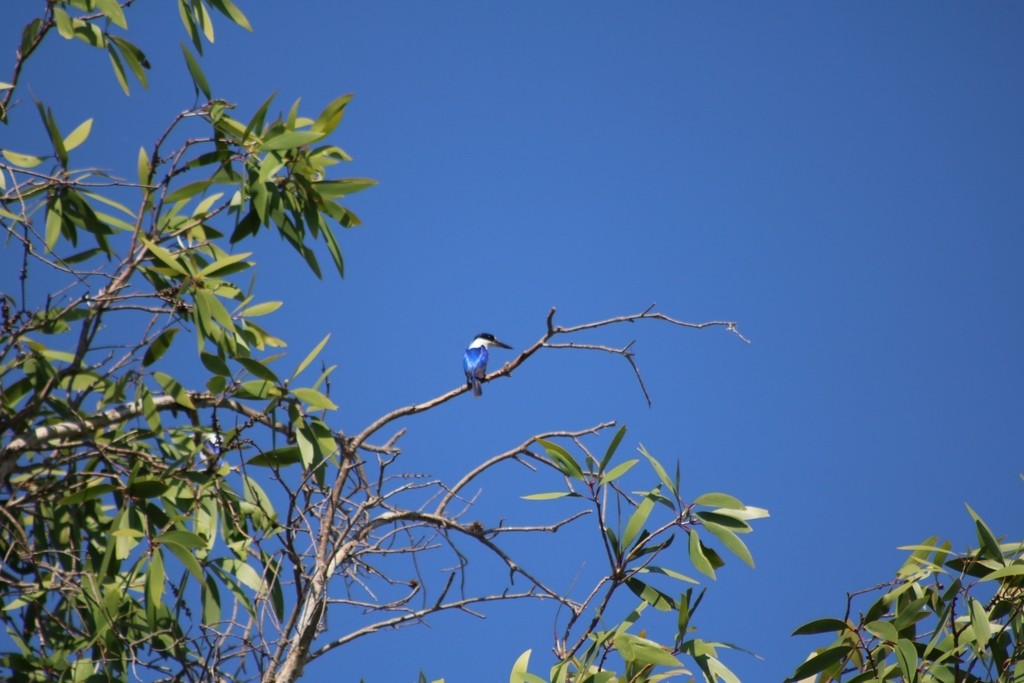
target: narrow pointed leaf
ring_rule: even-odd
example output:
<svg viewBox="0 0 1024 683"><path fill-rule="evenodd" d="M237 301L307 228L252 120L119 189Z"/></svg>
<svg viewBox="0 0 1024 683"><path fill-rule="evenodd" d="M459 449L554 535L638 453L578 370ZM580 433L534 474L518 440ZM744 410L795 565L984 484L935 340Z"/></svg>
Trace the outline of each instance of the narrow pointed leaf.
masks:
<svg viewBox="0 0 1024 683"><path fill-rule="evenodd" d="M604 472L615 453L626 433L627 429L625 425L622 425L617 431L610 442L600 463L599 470L600 472Z"/></svg>
<svg viewBox="0 0 1024 683"><path fill-rule="evenodd" d="M22 168L33 168L41 164L43 159L39 157L20 153L5 148L2 152L3 156L11 163Z"/></svg>
<svg viewBox="0 0 1024 683"><path fill-rule="evenodd" d="M545 450L555 463L556 467L567 476L580 480L584 479L581 467L571 455L563 448L558 444L542 439L537 440Z"/></svg>
<svg viewBox="0 0 1024 683"><path fill-rule="evenodd" d="M190 74L197 91L203 94L207 100L211 99L211 90L204 74L198 62L189 49L182 43L181 48L183 54Z"/></svg>
<svg viewBox="0 0 1024 683"><path fill-rule="evenodd" d="M323 138L324 134L311 131L287 131L280 134L267 138L261 148L261 151L275 151L295 148L311 144Z"/></svg>
<svg viewBox="0 0 1024 683"><path fill-rule="evenodd" d="M144 367L148 367L161 358L169 347L174 337L180 330L180 328L169 328L165 330L153 340L145 352L142 363Z"/></svg>
<svg viewBox="0 0 1024 683"><path fill-rule="evenodd" d="M138 178L140 185L145 186L150 182L151 169L150 165L149 156L144 148L140 147L137 163Z"/></svg>
<svg viewBox="0 0 1024 683"><path fill-rule="evenodd" d="M603 485L615 480L622 476L632 468L640 460L636 459L632 459L621 463L603 475L599 481L599 485Z"/></svg>
<svg viewBox="0 0 1024 683"><path fill-rule="evenodd" d="M629 548L642 530L647 521L655 503L655 496L648 494L641 501L631 516L621 537L622 545L625 548ZM658 491L659 487L654 490Z"/></svg>
<svg viewBox="0 0 1024 683"><path fill-rule="evenodd" d="M713 507L718 507L732 509L743 509L744 505L737 499L727 494L721 493L707 493L698 496L694 503L698 505Z"/></svg>
<svg viewBox="0 0 1024 683"><path fill-rule="evenodd" d="M752 568L754 568L754 561L751 554L746 546L732 530L723 526L709 522L705 522L704 527L719 539L726 548Z"/></svg>
<svg viewBox="0 0 1024 683"><path fill-rule="evenodd" d="M689 553L690 559L696 569L710 578L715 578L715 573L713 565L705 553L705 549L701 543L698 535L696 531L691 529L689 533Z"/></svg>
<svg viewBox="0 0 1024 683"><path fill-rule="evenodd" d="M108 19L115 25L122 29L127 29L127 22L123 11L117 0L95 0L96 8Z"/></svg>
<svg viewBox="0 0 1024 683"><path fill-rule="evenodd" d="M853 648L847 645L843 645L827 649L817 654L806 661L798 667L787 681L797 681L814 676L829 667L842 661L850 653Z"/></svg>
<svg viewBox="0 0 1024 683"><path fill-rule="evenodd" d="M242 317L256 317L268 314L273 312L280 308L284 303L281 301L269 301L253 305L246 308L242 311Z"/></svg>
<svg viewBox="0 0 1024 683"><path fill-rule="evenodd" d="M649 454L642 445L639 448L640 452L647 458L650 464L655 471L659 478L668 490L672 493L674 497L678 496L678 491L675 484L668 476L666 471L659 461Z"/></svg>
<svg viewBox="0 0 1024 683"><path fill-rule="evenodd" d="M842 620L833 618L821 618L806 623L797 628L791 635L811 635L825 633L840 632L849 628L846 622Z"/></svg>
<svg viewBox="0 0 1024 683"><path fill-rule="evenodd" d="M296 398L312 407L327 410L337 410L338 406L320 392L310 388L299 388L292 391Z"/></svg>
<svg viewBox="0 0 1024 683"><path fill-rule="evenodd" d="M208 0L210 4L221 12L237 25L246 30L252 32L252 27L249 21L243 12L238 7L233 4L232 0Z"/></svg>
<svg viewBox="0 0 1024 683"><path fill-rule="evenodd" d="M161 386L167 394L174 398L177 403L182 406L189 409L194 410L195 406L184 387L175 379L164 372L154 372L154 378Z"/></svg>
<svg viewBox="0 0 1024 683"><path fill-rule="evenodd" d="M992 635L991 627L987 613L983 604L975 598L971 597L969 602L970 608L970 620L978 644L983 647L987 644Z"/></svg>
<svg viewBox="0 0 1024 683"><path fill-rule="evenodd" d="M915 683L918 679L918 673L917 669L918 659L914 643L906 639L899 639L895 652L898 665L903 675L903 680L906 683Z"/></svg>
<svg viewBox="0 0 1024 683"><path fill-rule="evenodd" d="M295 378L312 363L322 350L332 335L328 333L313 349L303 360L292 374L291 379Z"/></svg>
<svg viewBox="0 0 1024 683"><path fill-rule="evenodd" d="M65 149L69 151L75 149L87 139L91 131L93 118L87 119L72 131L68 136L64 138L64 143Z"/></svg>
<svg viewBox="0 0 1024 683"><path fill-rule="evenodd" d="M579 495L573 492L563 491L558 492L551 492L531 494L521 496L522 499L527 500L549 500L567 497L580 497Z"/></svg>

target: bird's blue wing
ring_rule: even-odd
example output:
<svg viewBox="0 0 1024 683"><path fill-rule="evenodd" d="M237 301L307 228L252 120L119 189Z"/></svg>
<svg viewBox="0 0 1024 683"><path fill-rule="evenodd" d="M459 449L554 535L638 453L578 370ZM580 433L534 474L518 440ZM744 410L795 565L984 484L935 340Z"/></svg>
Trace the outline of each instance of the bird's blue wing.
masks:
<svg viewBox="0 0 1024 683"><path fill-rule="evenodd" d="M465 350L463 364L467 382L467 386L471 386L473 389L474 396L482 396L482 391L480 382L485 376L488 357L488 352L486 347L476 347Z"/></svg>

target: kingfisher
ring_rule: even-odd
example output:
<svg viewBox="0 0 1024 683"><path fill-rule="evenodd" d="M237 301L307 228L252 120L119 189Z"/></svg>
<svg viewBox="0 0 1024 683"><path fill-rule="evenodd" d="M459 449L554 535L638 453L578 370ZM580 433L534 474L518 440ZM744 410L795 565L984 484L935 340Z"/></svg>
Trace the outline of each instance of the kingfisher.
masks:
<svg viewBox="0 0 1024 683"><path fill-rule="evenodd" d="M464 354L463 365L466 377L467 387L472 387L474 398L482 395L481 383L487 374L487 364L489 356L488 347L496 346L507 349L512 349L512 347L496 339L494 335L489 333L480 333L473 340Z"/></svg>

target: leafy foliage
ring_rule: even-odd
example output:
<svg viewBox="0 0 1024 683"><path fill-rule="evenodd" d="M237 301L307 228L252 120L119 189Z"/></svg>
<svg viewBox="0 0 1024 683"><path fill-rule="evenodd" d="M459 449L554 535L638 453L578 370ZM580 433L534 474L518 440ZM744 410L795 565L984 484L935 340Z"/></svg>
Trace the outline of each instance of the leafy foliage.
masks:
<svg viewBox="0 0 1024 683"><path fill-rule="evenodd" d="M539 501L568 496L587 501L600 533L608 563L607 572L573 609L554 650L560 661L550 672L551 683L579 682L584 683L618 680L617 667L609 668L609 662L618 658L625 680L653 682L692 674L679 659L682 654L692 659L706 681L738 680L718 658L719 649L734 649L729 645L696 638L691 620L705 592L695 593L691 585L683 591L659 588L659 582L694 584L698 582L661 562L677 537L685 536L690 560L695 569L714 579L716 569L724 565L723 557L699 537L702 531L718 539L727 549L752 567L753 559L738 535L751 532L749 521L769 515L764 509L748 507L728 494L706 493L687 503L681 495L679 463L670 477L663 464L641 446L639 450L658 482L653 488L628 493L620 487L623 478L640 460L631 458L613 466L614 455L626 432L620 427L600 459L581 446L584 458L578 459L557 443L540 440L552 465L563 475L567 490L526 496ZM632 631L648 608L676 614L676 632L672 642L662 644ZM622 618L609 618L614 595L624 587L640 602ZM512 677L525 683L543 680L526 672L529 656L526 652L517 664Z"/></svg>
<svg viewBox="0 0 1024 683"><path fill-rule="evenodd" d="M977 533L978 549L955 554L949 541L939 543L936 536L904 549L911 553L893 581L850 595L844 617L818 619L796 629L795 636L835 632L835 640L814 652L793 674L789 680L857 683L894 680L925 683L974 683L1024 680L1024 590L1024 541L999 542L986 523L968 506ZM868 605L854 617L855 603Z"/></svg>

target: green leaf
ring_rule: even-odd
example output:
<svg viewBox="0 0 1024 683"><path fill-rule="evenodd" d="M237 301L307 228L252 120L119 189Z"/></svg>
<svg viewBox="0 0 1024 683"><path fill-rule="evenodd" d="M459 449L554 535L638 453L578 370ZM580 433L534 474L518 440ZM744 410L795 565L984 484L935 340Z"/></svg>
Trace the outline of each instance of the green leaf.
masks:
<svg viewBox="0 0 1024 683"><path fill-rule="evenodd" d="M320 195L325 198L337 198L347 196L374 186L379 185L378 181L367 178L348 178L339 180L327 180L315 182L313 186Z"/></svg>
<svg viewBox="0 0 1024 683"><path fill-rule="evenodd" d="M82 194L94 200L112 207L125 214L135 221L136 216L132 211L122 204L110 198L98 193L83 191ZM127 231L134 230L134 226L125 223L123 228ZM97 214L105 217L105 220L112 220L105 214Z"/></svg>
<svg viewBox="0 0 1024 683"><path fill-rule="evenodd" d="M626 662L637 662L646 664L682 667L682 663L665 648L654 641L628 633L619 633L614 640L615 648Z"/></svg>
<svg viewBox="0 0 1024 683"><path fill-rule="evenodd" d="M513 666L509 679L510 683L547 683L544 679L528 672L529 661L532 650L528 649L518 657Z"/></svg>
<svg viewBox="0 0 1024 683"><path fill-rule="evenodd" d="M701 542L697 533L693 528L689 532L689 553L690 559L695 568L699 571L712 579L716 577L712 561L707 557L706 549Z"/></svg>
<svg viewBox="0 0 1024 683"><path fill-rule="evenodd" d="M651 455L641 443L638 449L640 453L646 457L657 475L668 491L672 493L674 497L678 496L678 491L675 483L669 477L666 471L659 461Z"/></svg>
<svg viewBox="0 0 1024 683"><path fill-rule="evenodd" d="M845 621L833 618L821 618L806 623L797 628L791 635L809 635L836 632L841 632L847 629L848 627Z"/></svg>
<svg viewBox="0 0 1024 683"><path fill-rule="evenodd" d="M899 638L898 630L891 622L882 620L875 620L867 623L865 627L869 632L885 641L889 641L893 643L897 642Z"/></svg>
<svg viewBox="0 0 1024 683"><path fill-rule="evenodd" d="M195 11L199 25L202 29L205 36L210 43L214 43L214 28L212 18L203 2L193 2L193 7Z"/></svg>
<svg viewBox="0 0 1024 683"><path fill-rule="evenodd" d="M280 396L281 392L274 384L265 380L252 380L241 383L238 387L237 393L239 398L265 399L274 396Z"/></svg>
<svg viewBox="0 0 1024 683"><path fill-rule="evenodd" d="M175 254L153 242L141 235L137 236L143 243L147 249L158 261L183 277L189 277L188 271L183 267Z"/></svg>
<svg viewBox="0 0 1024 683"><path fill-rule="evenodd" d="M521 496L522 499L527 500L550 500L568 497L580 497L580 495L574 492L564 491L557 492L550 492L531 494Z"/></svg>
<svg viewBox="0 0 1024 683"><path fill-rule="evenodd" d="M301 461L301 455L298 446L286 446L261 453L251 458L248 462L249 465L264 467L282 467L292 465Z"/></svg>
<svg viewBox="0 0 1024 683"><path fill-rule="evenodd" d="M340 123L347 105L353 98L353 94L346 94L337 98L327 105L312 125L310 130L327 135L334 131Z"/></svg>
<svg viewBox="0 0 1024 683"><path fill-rule="evenodd" d="M642 573L655 573L669 577L678 580L693 584L698 584L699 581L666 567L652 566L648 566L641 570Z"/></svg>
<svg viewBox="0 0 1024 683"><path fill-rule="evenodd" d="M162 431L162 426L159 413L156 408L152 394L144 384L139 384L138 389L142 401L143 415L151 431L158 433Z"/></svg>
<svg viewBox="0 0 1024 683"><path fill-rule="evenodd" d="M168 490L169 486L165 481L149 477L146 477L130 481L126 489L127 494L138 499L142 499L153 498L161 496Z"/></svg>
<svg viewBox="0 0 1024 683"><path fill-rule="evenodd" d="M982 581L995 580L1015 576L1019 576L1024 575L1024 563L1017 562L993 571L981 578Z"/></svg>
<svg viewBox="0 0 1024 683"><path fill-rule="evenodd" d="M115 556L118 560L122 560L128 557L134 547L138 545L138 540L143 534L141 531L132 527L132 523L133 509L126 507L120 510L113 523L113 531L109 534L115 539Z"/></svg>
<svg viewBox="0 0 1024 683"><path fill-rule="evenodd" d="M221 620L221 600L218 588L214 577L210 575L203 580L203 588L202 593L203 605L202 620L204 625L211 625L215 624Z"/></svg>
<svg viewBox="0 0 1024 683"><path fill-rule="evenodd" d="M618 465L601 477L598 483L600 485L604 485L619 478L631 469L635 464L639 462L639 459L630 459Z"/></svg>
<svg viewBox="0 0 1024 683"><path fill-rule="evenodd" d="M252 251L238 254L228 255L218 259L205 267L198 274L199 277L210 277L234 265L244 261L247 258L252 255Z"/></svg>
<svg viewBox="0 0 1024 683"><path fill-rule="evenodd" d="M979 544L983 551L985 556L1000 563L1005 565L1005 559L997 541L991 531L985 523L968 504L967 510L975 522Z"/></svg>
<svg viewBox="0 0 1024 683"><path fill-rule="evenodd" d="M52 112L48 107L37 101L36 105L42 119L49 138L54 149L55 155L62 167L67 167L67 152L64 146L62 136L61 136Z"/></svg>
<svg viewBox="0 0 1024 683"><path fill-rule="evenodd" d="M197 307L202 306L207 317L210 317L226 329L230 330L234 330L234 323L230 315L218 297L208 290L204 289L200 289L196 291L195 296ZM211 330L212 326L207 326L207 331Z"/></svg>
<svg viewBox="0 0 1024 683"><path fill-rule="evenodd" d="M726 548L752 568L755 566L752 556L749 550L734 532L730 529L715 523L705 521L704 527L719 539Z"/></svg>
<svg viewBox="0 0 1024 683"><path fill-rule="evenodd" d="M700 510L695 513L696 517L704 522L713 524L730 529L737 533L746 533L751 531L751 527L744 521L729 514L725 514L715 511Z"/></svg>
<svg viewBox="0 0 1024 683"><path fill-rule="evenodd" d="M988 642L992 635L990 622L987 613L983 604L975 598L971 597L969 602L970 608L970 621L975 634L976 641L980 647L984 647Z"/></svg>
<svg viewBox="0 0 1024 683"><path fill-rule="evenodd" d="M244 357L237 357L236 361L240 363L246 370L256 377L280 385L280 381L276 374L265 365L259 361L255 359Z"/></svg>
<svg viewBox="0 0 1024 683"><path fill-rule="evenodd" d="M118 488L111 484L94 483L86 488L78 491L73 494L66 496L58 501L58 505L77 505L115 491Z"/></svg>
<svg viewBox="0 0 1024 683"><path fill-rule="evenodd" d="M616 432L608 446L599 466L599 472L604 472L618 448L626 433L627 429L625 425L622 425Z"/></svg>
<svg viewBox="0 0 1024 683"><path fill-rule="evenodd" d="M261 147L261 151L265 152L291 149L311 144L323 138L324 134L311 131L286 131L281 133L268 136Z"/></svg>
<svg viewBox="0 0 1024 683"><path fill-rule="evenodd" d="M707 493L697 497L693 504L711 507L717 507L731 509L743 509L745 506L737 499L727 494L721 493Z"/></svg>
<svg viewBox="0 0 1024 683"><path fill-rule="evenodd" d="M98 10L114 24L122 29L127 29L127 22L123 11L117 0L95 0L95 4Z"/></svg>
<svg viewBox="0 0 1024 683"><path fill-rule="evenodd" d="M195 410L195 406L184 387L175 379L165 373L157 371L153 375L154 379L158 382L167 394L172 397L180 405L191 410Z"/></svg>
<svg viewBox="0 0 1024 683"><path fill-rule="evenodd" d="M192 552L190 548L170 539L163 539L166 534L153 540L159 543L172 552L175 556L185 567L196 580L201 581L204 579L202 569L198 561Z"/></svg>
<svg viewBox="0 0 1024 683"><path fill-rule="evenodd" d="M67 40L73 39L74 35L74 25L71 18L64 9L59 6L54 6L53 10L54 18L54 22L61 37ZM23 43L23 48L22 52L24 53L26 45Z"/></svg>
<svg viewBox="0 0 1024 683"><path fill-rule="evenodd" d="M216 355L205 352L200 353L200 359L204 367L215 374L224 377L229 377L231 374L229 367L223 359Z"/></svg>
<svg viewBox="0 0 1024 683"><path fill-rule="evenodd" d="M555 466L565 475L579 480L584 480L584 478L581 467L571 455L563 448L558 444L542 439L537 439L537 441L554 461Z"/></svg>
<svg viewBox="0 0 1024 683"><path fill-rule="evenodd" d="M301 401L315 408L327 410L337 410L338 406L320 392L311 388L298 388L292 390L292 394Z"/></svg>
<svg viewBox="0 0 1024 683"><path fill-rule="evenodd" d="M848 645L843 645L827 649L815 655L799 666L787 681L798 681L815 675L823 671L827 668L844 660L853 648Z"/></svg>
<svg viewBox="0 0 1024 683"><path fill-rule="evenodd" d="M162 555L158 546L153 549L146 573L146 585L147 615L151 629L156 627L156 616L158 612L158 607L162 605L162 598L166 576Z"/></svg>
<svg viewBox="0 0 1024 683"><path fill-rule="evenodd" d="M59 240L64 225L63 212L63 202L58 196L50 205L47 209L46 215L44 243L47 252L52 252Z"/></svg>
<svg viewBox="0 0 1024 683"><path fill-rule="evenodd" d="M626 582L628 588L639 598L659 611L672 611L676 610L677 606L674 600L668 595L658 590L654 587L635 578L629 578Z"/></svg>
<svg viewBox="0 0 1024 683"><path fill-rule="evenodd" d="M24 168L33 168L41 164L43 160L42 158L30 155L18 153L8 149L4 149L1 154L12 164Z"/></svg>
<svg viewBox="0 0 1024 683"><path fill-rule="evenodd" d="M324 239L332 258L332 260L340 277L344 277L344 263L340 247L331 229L324 229L323 234Z"/></svg>
<svg viewBox="0 0 1024 683"><path fill-rule="evenodd" d="M168 194L165 200L168 203L175 203L182 200L190 198L205 191L214 183L214 179L207 179L194 182L186 185Z"/></svg>
<svg viewBox="0 0 1024 683"><path fill-rule="evenodd" d="M161 358L169 347L172 342L175 335L179 332L180 328L169 328L160 333L148 347L144 355L142 363L143 367L147 367L151 365Z"/></svg>
<svg viewBox="0 0 1024 683"><path fill-rule="evenodd" d="M205 96L207 100L211 99L211 90L204 74L198 62L186 45L182 43L180 46L186 62L187 67L197 92L201 92Z"/></svg>
<svg viewBox="0 0 1024 683"><path fill-rule="evenodd" d="M630 518L622 535L621 540L623 548L630 548L634 540L635 540L646 523L653 508L656 498L655 493L659 491L660 485L645 496L637 506Z"/></svg>
<svg viewBox="0 0 1024 683"><path fill-rule="evenodd" d="M251 133L260 131L263 127L267 111L272 102L276 96L276 92L267 98L257 110L247 125L241 137L242 141L247 141Z"/></svg>
<svg viewBox="0 0 1024 683"><path fill-rule="evenodd" d="M906 639L899 639L895 652L898 665L902 672L905 683L914 683L918 678L917 664L918 660L917 653L913 642Z"/></svg>
<svg viewBox="0 0 1024 683"><path fill-rule="evenodd" d="M87 119L72 131L68 136L64 138L64 148L69 151L74 149L81 145L88 137L91 131L93 118Z"/></svg>
<svg viewBox="0 0 1024 683"><path fill-rule="evenodd" d="M712 675L713 679L717 680L721 679L724 683L740 683L740 679L717 658L708 656L706 660L708 670Z"/></svg>
<svg viewBox="0 0 1024 683"><path fill-rule="evenodd" d="M281 301L267 301L245 308L242 312L242 317L256 317L268 314L273 312L280 308L284 303Z"/></svg>
<svg viewBox="0 0 1024 683"><path fill-rule="evenodd" d="M130 89L125 70L114 44L108 44L107 51L115 77L124 94L130 96Z"/></svg>
<svg viewBox="0 0 1024 683"><path fill-rule="evenodd" d="M303 360L296 369L291 376L291 380L295 378L312 363L322 350L330 338L331 334L329 332L313 349Z"/></svg>
<svg viewBox="0 0 1024 683"><path fill-rule="evenodd" d="M150 68L148 60L142 50L132 43L119 37L111 35L110 38L113 44L110 49L116 46L120 51L121 56L127 64L143 87L148 87L148 80L146 74L146 70Z"/></svg>
<svg viewBox="0 0 1024 683"><path fill-rule="evenodd" d="M180 530L172 530L159 535L153 541L159 543L173 543L187 549L195 549L205 547L206 543L202 537L192 532Z"/></svg>
<svg viewBox="0 0 1024 683"><path fill-rule="evenodd" d="M237 25L246 30L252 32L252 27L244 13L233 4L232 0L208 0L208 2L226 16Z"/></svg>
<svg viewBox="0 0 1024 683"><path fill-rule="evenodd" d="M137 163L137 168L139 184L146 187L150 182L152 169L150 165L149 156L144 148L140 147Z"/></svg>

